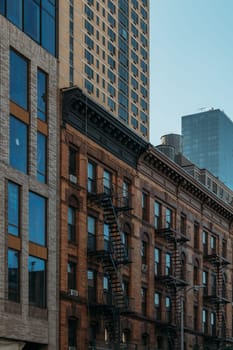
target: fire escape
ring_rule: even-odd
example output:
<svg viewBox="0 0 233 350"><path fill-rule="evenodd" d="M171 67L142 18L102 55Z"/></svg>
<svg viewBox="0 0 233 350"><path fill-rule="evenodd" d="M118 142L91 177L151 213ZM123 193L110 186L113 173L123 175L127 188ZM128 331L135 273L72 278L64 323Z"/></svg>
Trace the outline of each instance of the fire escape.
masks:
<svg viewBox="0 0 233 350"><path fill-rule="evenodd" d="M180 350L180 341L181 303L181 294L182 292L188 284L185 274L185 265L183 260L181 251L183 246L188 240L186 236L186 230L180 226L179 230L173 228L172 221L166 219L161 221L159 227L155 232L156 236L162 238L166 246L168 252L165 258L165 265L163 265L159 274L155 276L155 283L164 286L171 299L172 310L172 314L170 318L165 320L161 320L161 322L156 322L156 326L166 337L168 341L168 349L176 350Z"/></svg>
<svg viewBox="0 0 233 350"><path fill-rule="evenodd" d="M89 298L89 308L91 313L98 316L104 323L105 330L107 330L108 337L107 341L108 345L100 348L113 349L120 349L121 331L120 327L121 315L129 313L129 301L122 277L121 268L130 263L128 251L124 239L124 235L121 230L119 219L120 214L131 209L129 205L130 203L129 193L124 194L122 189L118 188L118 193L110 182L103 178L96 181L96 192L94 188L88 190L88 205L100 209L103 215L104 226L107 231L103 242L103 235L99 236L94 245L92 241L88 241L88 261L102 266L103 275L107 278L109 284L107 293L100 290L96 299ZM97 342L91 349L99 349Z"/></svg>
<svg viewBox="0 0 233 350"><path fill-rule="evenodd" d="M212 248L210 253L208 252L208 248L204 249L204 263L209 265L212 271L211 280L211 288L206 287L204 290L204 306L209 306L213 310L212 315L216 315L215 319L211 320L210 329L204 329L204 342L212 346L211 349L218 349L221 347L231 343L232 345L232 340L231 333L226 327L225 319L226 315L226 304L230 302L229 295L228 296L229 291L227 291L225 268L231 263L226 259L224 251L222 255L218 255L216 251L216 247Z"/></svg>

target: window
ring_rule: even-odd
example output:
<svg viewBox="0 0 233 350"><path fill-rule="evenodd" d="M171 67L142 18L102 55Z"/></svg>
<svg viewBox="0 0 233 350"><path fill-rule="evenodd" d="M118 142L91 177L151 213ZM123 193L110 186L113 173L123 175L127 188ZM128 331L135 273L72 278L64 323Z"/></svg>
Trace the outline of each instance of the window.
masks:
<svg viewBox="0 0 233 350"><path fill-rule="evenodd" d="M18 0L17 2L13 2L13 3L9 0L7 0L7 7L6 5L7 11L7 18L14 24L20 28L22 28L22 0ZM1 2L3 2L2 0Z"/></svg>
<svg viewBox="0 0 233 350"><path fill-rule="evenodd" d="M206 334L208 331L208 313L206 309L203 309L202 312L202 320L203 332Z"/></svg>
<svg viewBox="0 0 233 350"><path fill-rule="evenodd" d="M77 336L77 320L73 318L69 318L68 321L68 346L76 348L77 342L76 340Z"/></svg>
<svg viewBox="0 0 233 350"><path fill-rule="evenodd" d="M199 265L198 260L196 260L194 261L193 274L193 282L194 286L197 285L199 285Z"/></svg>
<svg viewBox="0 0 233 350"><path fill-rule="evenodd" d="M222 256L225 258L227 258L227 240L223 239L222 242Z"/></svg>
<svg viewBox="0 0 233 350"><path fill-rule="evenodd" d="M37 132L37 178L39 182L45 183L46 181L46 170L47 152L47 138L46 136L39 132Z"/></svg>
<svg viewBox="0 0 233 350"><path fill-rule="evenodd" d="M85 80L85 87L89 94L90 92L90 94L93 93L94 89L94 87L92 83L86 79Z"/></svg>
<svg viewBox="0 0 233 350"><path fill-rule="evenodd" d="M203 248L203 252L206 256L208 253L208 235L206 231L203 231L202 234L202 242Z"/></svg>
<svg viewBox="0 0 233 350"><path fill-rule="evenodd" d="M210 242L211 254L216 254L216 237L211 235L210 238Z"/></svg>
<svg viewBox="0 0 233 350"><path fill-rule="evenodd" d="M156 320L160 320L161 318L161 294L157 292L155 292L154 296L154 300L155 314L155 318Z"/></svg>
<svg viewBox="0 0 233 350"><path fill-rule="evenodd" d="M108 105L111 111L114 111L116 109L116 105L114 101L114 100L109 97L108 98Z"/></svg>
<svg viewBox="0 0 233 350"><path fill-rule="evenodd" d="M76 183L77 181L77 150L72 147L69 147L69 171L70 179L71 181Z"/></svg>
<svg viewBox="0 0 233 350"><path fill-rule="evenodd" d="M37 75L37 115L40 120L45 121L46 121L47 117L47 74L46 74L42 71L39 69L38 68Z"/></svg>
<svg viewBox="0 0 233 350"><path fill-rule="evenodd" d="M103 184L104 192L107 193L111 193L112 191L112 174L108 171L105 168L103 175Z"/></svg>
<svg viewBox="0 0 233 350"><path fill-rule="evenodd" d="M123 199L123 205L124 207L128 207L130 204L130 185L128 181L124 180L123 183L122 191Z"/></svg>
<svg viewBox="0 0 233 350"><path fill-rule="evenodd" d="M11 48L10 53L10 99L18 105L26 110L28 109L28 61L20 55L13 50Z"/></svg>
<svg viewBox="0 0 233 350"><path fill-rule="evenodd" d="M71 289L76 290L76 263L69 261L68 264L67 268L68 280L68 287L69 291Z"/></svg>
<svg viewBox="0 0 233 350"><path fill-rule="evenodd" d="M165 219L165 227L167 228L171 228L172 226L172 210L168 208L166 208Z"/></svg>
<svg viewBox="0 0 233 350"><path fill-rule="evenodd" d="M35 193L31 192L29 192L29 240L34 243L44 246L45 246L46 242L46 199L43 197Z"/></svg>
<svg viewBox="0 0 233 350"><path fill-rule="evenodd" d="M207 271L203 271L202 276L202 283L204 287L203 292L204 290L204 295L208 295L208 273Z"/></svg>
<svg viewBox="0 0 233 350"><path fill-rule="evenodd" d="M20 283L19 264L19 252L15 250L9 249L8 250L8 300L16 302L19 302L20 296Z"/></svg>
<svg viewBox="0 0 233 350"><path fill-rule="evenodd" d="M146 241L144 240L142 241L141 250L141 255L142 263L143 265L147 265L147 247L148 245ZM143 271L143 268L142 271L144 272L145 272L147 271Z"/></svg>
<svg viewBox="0 0 233 350"><path fill-rule="evenodd" d="M149 212L149 197L147 193L143 192L142 193L142 219L144 220L148 220Z"/></svg>
<svg viewBox="0 0 233 350"><path fill-rule="evenodd" d="M94 28L91 24L91 23L86 20L85 21L85 27L88 33L88 34L93 35L94 33Z"/></svg>
<svg viewBox="0 0 233 350"><path fill-rule="evenodd" d="M88 216L87 220L88 220L87 224L88 230L88 250L92 250L91 251L95 250L96 240L96 219L94 217L90 216Z"/></svg>
<svg viewBox="0 0 233 350"><path fill-rule="evenodd" d="M165 258L165 275L167 276L171 275L171 255L170 253L166 253Z"/></svg>
<svg viewBox="0 0 233 350"><path fill-rule="evenodd" d="M35 41L40 42L40 5L34 0L24 0L24 29L25 33L26 33L35 40Z"/></svg>
<svg viewBox="0 0 233 350"><path fill-rule="evenodd" d="M85 58L89 64L93 64L94 62L94 56L87 50L85 50Z"/></svg>
<svg viewBox="0 0 233 350"><path fill-rule="evenodd" d="M104 223L103 227L104 243L104 249L105 251L109 251L110 247L110 236L109 225L105 223Z"/></svg>
<svg viewBox="0 0 233 350"><path fill-rule="evenodd" d="M70 206L68 208L68 241L71 242L75 242L76 240L76 209Z"/></svg>
<svg viewBox="0 0 233 350"><path fill-rule="evenodd" d="M155 248L154 251L154 256L155 272L155 276L160 276L161 272L161 250L157 248Z"/></svg>
<svg viewBox="0 0 233 350"><path fill-rule="evenodd" d="M27 145L28 129L27 125L18 119L12 116L10 116L10 165L18 170L23 171L21 172L27 173L28 164Z"/></svg>
<svg viewBox="0 0 233 350"><path fill-rule="evenodd" d="M8 182L8 233L17 236L19 236L20 228L20 200L20 188L18 185L11 182Z"/></svg>
<svg viewBox="0 0 233 350"><path fill-rule="evenodd" d="M147 309L147 301L146 303L147 297L147 289L143 287L141 289L141 306L142 314L145 315L146 315Z"/></svg>
<svg viewBox="0 0 233 350"><path fill-rule="evenodd" d="M136 118L132 117L131 118L131 123L134 129L137 129L138 127L138 122Z"/></svg>
<svg viewBox="0 0 233 350"><path fill-rule="evenodd" d="M143 136L146 136L147 134L147 128L142 124L140 124L140 130Z"/></svg>
<svg viewBox="0 0 233 350"><path fill-rule="evenodd" d="M95 271L91 270L88 270L88 300L91 300L93 303L96 299L96 275Z"/></svg>
<svg viewBox="0 0 233 350"><path fill-rule="evenodd" d="M210 317L211 332L211 336L216 336L216 314L215 312L211 312Z"/></svg>
<svg viewBox="0 0 233 350"><path fill-rule="evenodd" d="M185 235L186 233L186 215L182 214L181 213L180 222L180 230L181 234Z"/></svg>
<svg viewBox="0 0 233 350"><path fill-rule="evenodd" d="M171 304L171 298L167 296L165 299L165 304L166 316L166 320L167 322L171 322L172 321L172 317L170 316L172 316L171 311L172 313Z"/></svg>
<svg viewBox="0 0 233 350"><path fill-rule="evenodd" d="M212 296L216 296L217 292L217 282L216 275L215 273L211 273L211 282L210 280L211 284L211 294Z"/></svg>
<svg viewBox="0 0 233 350"><path fill-rule="evenodd" d="M199 225L198 223L194 223L194 248L197 249L199 248Z"/></svg>
<svg viewBox="0 0 233 350"><path fill-rule="evenodd" d="M43 260L33 256L29 256L28 260L29 278L29 303L34 306L42 308L46 308L46 265L45 260Z"/></svg>
<svg viewBox="0 0 233 350"><path fill-rule="evenodd" d="M154 225L155 229L157 229L161 228L161 204L159 202L155 201L154 204Z"/></svg>

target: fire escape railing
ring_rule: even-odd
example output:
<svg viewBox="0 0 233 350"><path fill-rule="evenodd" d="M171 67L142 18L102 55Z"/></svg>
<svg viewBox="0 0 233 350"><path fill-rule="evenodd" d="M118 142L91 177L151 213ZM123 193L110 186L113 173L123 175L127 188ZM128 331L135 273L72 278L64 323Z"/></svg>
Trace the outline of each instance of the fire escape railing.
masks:
<svg viewBox="0 0 233 350"><path fill-rule="evenodd" d="M98 241L96 243L96 237L89 237L88 244L88 256L93 259L97 259L102 265L104 274L109 278L111 290L111 298L109 294L107 300L105 294L105 303L99 301L95 306L101 310L111 342L120 343L120 315L130 310L130 302L125 290L121 272L121 267L130 263L130 255L124 239L119 220L119 214L131 210L131 198L129 193L124 193L122 189L118 187L117 189L103 178L96 180L96 185L89 188L96 190L88 192L87 197L89 205L96 206L102 210L104 223L108 226L108 237L105 239L102 238L102 247L99 246Z"/></svg>

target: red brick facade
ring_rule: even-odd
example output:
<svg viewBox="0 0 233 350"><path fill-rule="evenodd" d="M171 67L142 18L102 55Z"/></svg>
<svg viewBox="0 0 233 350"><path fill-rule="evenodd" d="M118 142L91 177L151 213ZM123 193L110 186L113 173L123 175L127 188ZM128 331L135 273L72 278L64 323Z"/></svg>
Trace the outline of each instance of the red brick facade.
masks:
<svg viewBox="0 0 233 350"><path fill-rule="evenodd" d="M232 251L232 208L223 203L184 171L151 146L142 147L135 164L127 160L131 145L129 138L136 143L133 133L127 140L128 130L119 123L119 134L101 119L96 124L95 141L90 130L99 114L89 109L86 115L76 114L77 120L86 118L85 132L71 126L72 122L65 123L61 133L61 190L60 319L60 349L137 349L181 349L181 304L183 299L184 314L184 349L217 349L232 342L232 267L231 263ZM115 137L115 146L122 150L110 149ZM119 151L119 156L113 154Z"/></svg>

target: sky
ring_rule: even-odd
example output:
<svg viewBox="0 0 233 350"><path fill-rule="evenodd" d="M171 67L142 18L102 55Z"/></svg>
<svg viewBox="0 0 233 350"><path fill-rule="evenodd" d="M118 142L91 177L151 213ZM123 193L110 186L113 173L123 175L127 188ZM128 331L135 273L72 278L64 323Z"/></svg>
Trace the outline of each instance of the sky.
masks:
<svg viewBox="0 0 233 350"><path fill-rule="evenodd" d="M181 116L200 112L203 108L207 109L216 108L223 110L228 117L233 120L233 0L150 0L150 142L154 145L159 145L161 135L172 133L181 133Z"/></svg>

